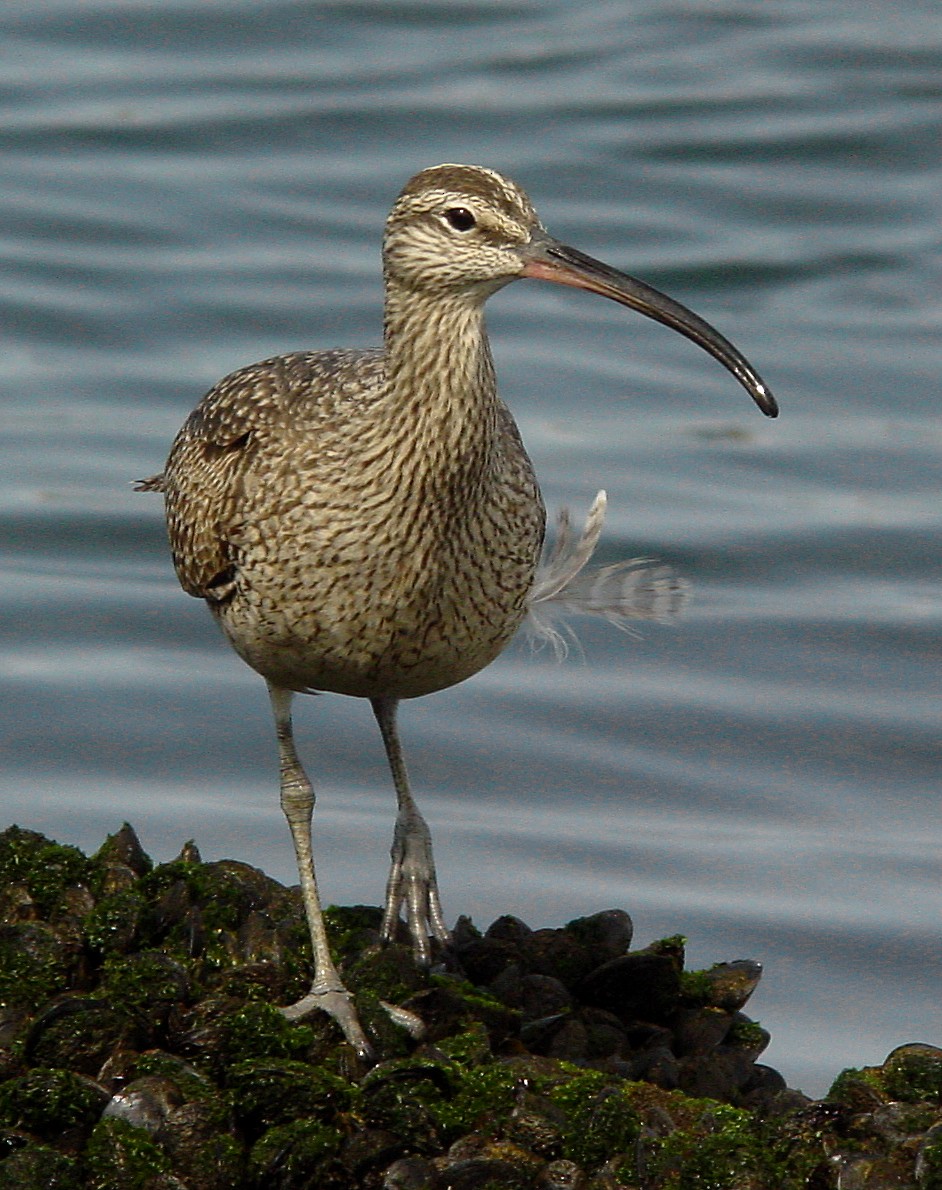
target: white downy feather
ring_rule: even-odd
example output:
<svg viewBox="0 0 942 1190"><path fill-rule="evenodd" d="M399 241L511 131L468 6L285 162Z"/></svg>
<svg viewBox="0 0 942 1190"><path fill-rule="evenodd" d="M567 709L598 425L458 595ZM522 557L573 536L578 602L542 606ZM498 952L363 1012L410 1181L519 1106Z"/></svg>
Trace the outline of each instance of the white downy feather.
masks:
<svg viewBox="0 0 942 1190"><path fill-rule="evenodd" d="M636 558L601 567L588 567L602 530L607 502L606 492L599 491L589 511L582 533L576 537L567 508L558 514L555 543L540 564L528 600L527 630L538 644L550 643L560 659L568 653L569 641L577 639L571 626L559 622L572 615L598 615L623 631L631 631L637 621L667 622L680 612L689 594L689 585L670 567L645 558Z"/></svg>

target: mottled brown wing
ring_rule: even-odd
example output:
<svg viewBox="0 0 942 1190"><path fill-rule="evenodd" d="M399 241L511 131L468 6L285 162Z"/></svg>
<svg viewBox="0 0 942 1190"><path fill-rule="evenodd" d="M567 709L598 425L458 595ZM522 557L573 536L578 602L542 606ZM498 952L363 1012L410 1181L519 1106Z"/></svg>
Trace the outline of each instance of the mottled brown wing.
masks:
<svg viewBox="0 0 942 1190"><path fill-rule="evenodd" d="M286 440L304 435L306 451L316 451L318 422L338 415L337 403L357 397L358 381L375 378L382 366L380 352L331 351L285 355L257 363L230 374L210 390L185 422L173 444L163 476L168 532L174 564L181 586L189 594L219 603L233 591L234 573L231 545L246 515L246 484L264 438L268 449L282 434Z"/></svg>
<svg viewBox="0 0 942 1190"><path fill-rule="evenodd" d="M230 374L216 385L188 417L172 446L163 477L168 532L174 566L181 585L188 594L216 601L226 596L233 577L228 545L233 519L239 507L244 475L251 453L252 434L270 416L277 389L277 368L268 362Z"/></svg>

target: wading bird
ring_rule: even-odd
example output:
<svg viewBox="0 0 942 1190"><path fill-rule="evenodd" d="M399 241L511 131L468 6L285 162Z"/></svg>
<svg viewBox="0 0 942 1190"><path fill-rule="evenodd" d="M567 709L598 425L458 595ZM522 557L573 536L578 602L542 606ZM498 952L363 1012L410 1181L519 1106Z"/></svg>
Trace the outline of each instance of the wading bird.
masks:
<svg viewBox="0 0 942 1190"><path fill-rule="evenodd" d="M676 583L636 565L608 567L587 579L584 569L600 530L605 496L601 492L577 541L563 521L555 552L538 574L546 516L536 479L513 418L499 397L482 313L486 298L514 280L532 278L577 287L612 299L680 332L720 360L770 418L778 413L774 398L746 359L710 325L671 298L549 237L524 191L490 168L448 164L425 169L406 184L389 215L384 235L384 346L380 349L300 352L248 366L219 381L190 415L173 444L164 472L138 486L163 492L174 566L184 591L205 600L234 650L268 682L280 760L281 803L291 831L315 961L311 992L284 1011L294 1020L318 1008L334 1017L353 1046L366 1057L371 1051L347 991L330 957L313 865L311 831L314 793L294 747L291 712L293 694L327 692L369 698L380 728L399 801L381 935L394 937L403 906L416 958L427 964L433 939L447 945L428 828L410 792L395 720L399 701L447 688L473 675L499 656L530 611L553 599L618 619L656 615Z"/></svg>

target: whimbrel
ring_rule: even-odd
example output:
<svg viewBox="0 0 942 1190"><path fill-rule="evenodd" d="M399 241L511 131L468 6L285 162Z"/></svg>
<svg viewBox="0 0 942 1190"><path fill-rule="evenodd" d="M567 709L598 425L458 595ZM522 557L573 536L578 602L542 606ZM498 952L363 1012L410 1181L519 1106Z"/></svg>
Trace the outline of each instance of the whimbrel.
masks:
<svg viewBox="0 0 942 1190"><path fill-rule="evenodd" d="M439 900L430 832L411 795L396 724L398 702L458 684L494 660L515 634L535 596L556 594L590 554L600 524L601 500L581 545L540 593L534 583L546 524L542 497L516 425L498 394L483 316L485 299L513 280L534 278L580 288L615 300L682 333L721 361L769 417L777 415L776 401L745 357L709 324L665 295L549 237L523 190L491 169L447 163L424 170L406 183L387 220L383 245L385 292L383 349L292 353L251 365L223 378L191 413L173 444L164 473L139 485L163 492L174 566L185 592L204 599L236 652L268 682L280 762L281 803L292 835L314 959L312 990L284 1012L295 1020L318 1008L331 1014L360 1054L371 1052L350 997L330 957L313 865L311 832L314 792L295 750L290 707L294 693L334 692L369 699L380 729L399 801L381 936L392 939L404 907L415 957L428 964L432 941L449 942Z"/></svg>

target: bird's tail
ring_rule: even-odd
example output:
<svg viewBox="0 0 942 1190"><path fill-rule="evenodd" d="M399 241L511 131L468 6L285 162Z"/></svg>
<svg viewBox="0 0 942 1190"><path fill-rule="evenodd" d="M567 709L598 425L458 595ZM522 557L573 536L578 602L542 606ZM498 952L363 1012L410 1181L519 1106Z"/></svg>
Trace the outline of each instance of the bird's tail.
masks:
<svg viewBox="0 0 942 1190"><path fill-rule="evenodd" d="M602 567L588 567L602 530L607 502L606 492L600 490L591 506L582 532L577 536L571 525L568 509L562 509L558 515L556 537L552 549L541 562L528 598L527 630L537 645L551 644L560 659L567 654L570 641L577 641L573 629L563 621L570 615L598 615L622 630L631 631L637 620L665 622L678 615L688 597L689 586L672 568L645 558L636 558Z"/></svg>

